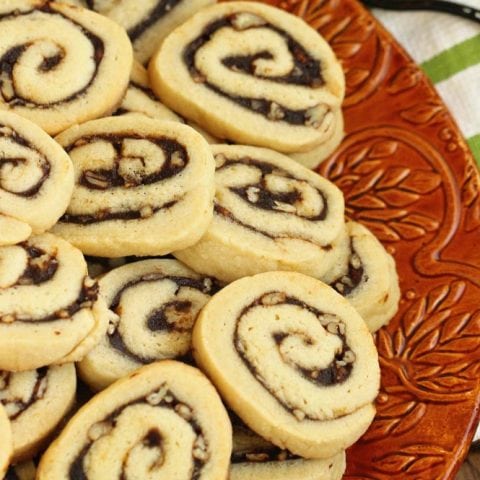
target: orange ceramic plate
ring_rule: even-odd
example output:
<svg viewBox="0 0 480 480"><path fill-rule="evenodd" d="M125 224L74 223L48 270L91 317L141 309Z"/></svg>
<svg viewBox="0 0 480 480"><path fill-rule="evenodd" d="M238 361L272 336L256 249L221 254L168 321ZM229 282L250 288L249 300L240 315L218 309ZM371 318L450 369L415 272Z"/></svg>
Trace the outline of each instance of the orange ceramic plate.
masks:
<svg viewBox="0 0 480 480"><path fill-rule="evenodd" d="M356 0L271 0L267 2L303 17L329 41L344 66L347 84L347 94L344 106L347 136L335 154L320 167L319 172L334 181L345 193L348 215L368 226L396 258L403 294L398 316L376 336L382 368L382 388L377 403L378 412L374 423L361 441L348 451L348 480L452 480L467 452L478 419L480 384L480 206L479 177L472 157L454 121L425 76L396 42Z"/></svg>

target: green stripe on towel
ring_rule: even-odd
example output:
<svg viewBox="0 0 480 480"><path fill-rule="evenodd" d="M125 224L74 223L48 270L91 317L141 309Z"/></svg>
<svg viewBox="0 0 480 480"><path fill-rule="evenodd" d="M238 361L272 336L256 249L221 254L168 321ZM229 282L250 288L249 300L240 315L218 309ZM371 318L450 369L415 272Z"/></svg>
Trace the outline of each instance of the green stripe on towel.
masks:
<svg viewBox="0 0 480 480"><path fill-rule="evenodd" d="M472 152L477 162L477 164L480 168L480 134L470 137L467 141Z"/></svg>
<svg viewBox="0 0 480 480"><path fill-rule="evenodd" d="M480 33L438 54L429 60L426 61L420 65L434 83L440 82L469 67L480 63Z"/></svg>

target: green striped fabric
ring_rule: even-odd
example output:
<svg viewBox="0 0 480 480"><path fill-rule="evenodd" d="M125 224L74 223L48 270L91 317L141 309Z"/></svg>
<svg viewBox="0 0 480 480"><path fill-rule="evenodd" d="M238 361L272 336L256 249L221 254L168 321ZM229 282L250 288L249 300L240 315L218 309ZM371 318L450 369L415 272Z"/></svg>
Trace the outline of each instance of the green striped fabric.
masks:
<svg viewBox="0 0 480 480"><path fill-rule="evenodd" d="M465 137L479 166L480 166L480 24L446 14L430 12L392 12L375 9L374 14L379 18L423 69L432 81L456 120ZM480 7L480 0L460 0L463 4Z"/></svg>

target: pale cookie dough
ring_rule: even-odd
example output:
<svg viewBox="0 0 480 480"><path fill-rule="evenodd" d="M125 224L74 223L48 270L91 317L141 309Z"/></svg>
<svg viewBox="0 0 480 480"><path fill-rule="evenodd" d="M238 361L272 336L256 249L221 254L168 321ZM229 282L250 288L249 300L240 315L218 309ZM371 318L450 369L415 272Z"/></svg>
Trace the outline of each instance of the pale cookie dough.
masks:
<svg viewBox="0 0 480 480"><path fill-rule="evenodd" d="M51 228L65 211L72 195L74 178L72 162L64 150L48 135L34 123L13 113L0 110L0 245L14 244L24 240L32 233L42 233Z"/></svg>
<svg viewBox="0 0 480 480"><path fill-rule="evenodd" d="M12 463L18 463L32 458L38 451L67 413L74 402L76 390L76 372L73 364L65 364L67 365L47 367L35 370L15 373L0 370L0 403L5 408L11 423L13 438L13 452Z"/></svg>
<svg viewBox="0 0 480 480"><path fill-rule="evenodd" d="M227 286L214 296L201 312L194 327L193 338L193 350L196 361L213 382L230 408L255 432L279 447L306 458L327 458L335 455L355 443L367 429L375 415L374 403L380 384L380 372L377 352L371 335L361 317L347 301L331 288L319 281L301 274L288 272L269 272L239 280Z"/></svg>
<svg viewBox="0 0 480 480"><path fill-rule="evenodd" d="M11 427L9 419L3 407L0 404L0 479L2 479L7 471L10 462L13 449L13 443L12 438Z"/></svg>
<svg viewBox="0 0 480 480"><path fill-rule="evenodd" d="M81 252L65 241L50 234L42 234L18 245L0 248L0 370L15 371L33 370L51 364L58 364L81 360L105 333L107 326L102 313L106 306L98 297L98 284L87 276L87 266Z"/></svg>
<svg viewBox="0 0 480 480"><path fill-rule="evenodd" d="M193 122L187 122L181 117L160 102L151 89L147 72L143 66L137 62L134 62L129 85L125 96L120 106L114 115L128 115L141 114L153 119L172 121L176 121L182 123L186 123L197 131L210 143L218 143L218 139L212 136L199 126Z"/></svg>
<svg viewBox="0 0 480 480"><path fill-rule="evenodd" d="M334 127L331 136L326 140L312 150L302 153L293 153L288 156L308 168L315 169L337 149L344 137L344 124L343 115L341 109L337 109L334 113Z"/></svg>
<svg viewBox="0 0 480 480"><path fill-rule="evenodd" d="M103 480L113 478L149 479L160 478L180 480L218 480L227 478L231 452L232 432L228 416L216 391L207 379L199 370L174 361L162 361L142 368L115 383L92 399L72 418L58 438L54 441L42 458L37 473L37 480L69 480L73 478L87 478L91 480Z"/></svg>
<svg viewBox="0 0 480 480"><path fill-rule="evenodd" d="M96 13L70 5L42 0L4 0L0 7L0 109L10 110L30 119L51 134L56 134L72 125L107 114L113 111L120 102L127 87L133 57L131 44L124 30L114 22Z"/></svg>
<svg viewBox="0 0 480 480"><path fill-rule="evenodd" d="M200 241L187 249L173 252L176 257L196 271L215 277L226 282L264 271L283 270L298 271L328 281L331 277L336 278L334 266L340 266L340 274L349 252L349 240L345 230L343 194L335 185L283 155L267 149L229 145L216 145L212 147L217 165L215 176L216 186L215 204L213 221Z"/></svg>
<svg viewBox="0 0 480 480"><path fill-rule="evenodd" d="M345 92L344 73L329 45L318 33L301 19L282 10L255 2L227 2L203 9L168 36L150 63L149 70L153 89L167 106L203 126L215 136L239 143L262 146L285 152L301 152L310 150L330 138L335 127L334 112L340 108Z"/></svg>
<svg viewBox="0 0 480 480"><path fill-rule="evenodd" d="M351 221L346 224L350 240L350 254L348 258L348 267L343 274L331 282L331 286L346 298L355 308L365 321L370 331L374 332L389 322L397 312L401 294L395 261L378 240L368 229L356 222Z"/></svg>
<svg viewBox="0 0 480 480"><path fill-rule="evenodd" d="M255 434L245 426L233 422L233 448L229 480L341 480L346 467L345 452L341 452L334 456L326 459L303 459L273 445Z"/></svg>
<svg viewBox="0 0 480 480"><path fill-rule="evenodd" d="M99 343L78 365L80 375L87 384L96 390L103 389L113 382L145 364L151 363L157 360L181 358L187 355L191 348L191 334L194 323L200 310L207 302L216 289L216 283L210 278L201 276L192 271L176 260L158 259L131 263L112 270L99 280L100 295L110 309L110 323L106 334Z"/></svg>
<svg viewBox="0 0 480 480"><path fill-rule="evenodd" d="M141 116L110 117L93 121L71 128L56 138L71 156L75 171L75 187L71 202L66 213L52 231L68 240L86 254L107 257L161 255L190 246L199 240L209 225L213 214L214 176L215 165L212 154L206 141L190 127L173 122L162 122Z"/></svg>

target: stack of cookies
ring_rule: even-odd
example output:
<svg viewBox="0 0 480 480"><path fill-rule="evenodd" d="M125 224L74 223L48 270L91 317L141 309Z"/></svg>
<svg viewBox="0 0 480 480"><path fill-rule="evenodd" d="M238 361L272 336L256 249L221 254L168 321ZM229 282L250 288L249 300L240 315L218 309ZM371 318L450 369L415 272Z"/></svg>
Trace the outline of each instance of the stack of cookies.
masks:
<svg viewBox="0 0 480 480"><path fill-rule="evenodd" d="M5 0L0 7L0 419L0 478L27 480L126 479L268 479L339 480L345 469L345 449L357 441L373 421L380 378L378 358L372 334L396 314L400 293L394 260L370 231L345 217L343 193L335 186L306 167L315 167L337 147L343 136L342 102L345 88L342 70L327 42L299 18L255 2L171 1L89 1ZM78 392L90 388L86 403L79 410Z"/></svg>

